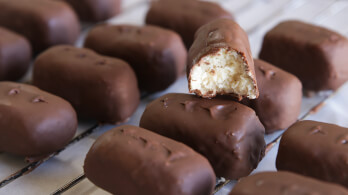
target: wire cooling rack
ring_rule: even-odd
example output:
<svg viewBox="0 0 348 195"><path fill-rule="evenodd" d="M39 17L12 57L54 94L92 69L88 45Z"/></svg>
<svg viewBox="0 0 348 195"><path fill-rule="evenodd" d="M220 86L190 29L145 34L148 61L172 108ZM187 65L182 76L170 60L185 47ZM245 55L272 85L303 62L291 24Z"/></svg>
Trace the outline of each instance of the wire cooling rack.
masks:
<svg viewBox="0 0 348 195"><path fill-rule="evenodd" d="M75 138L65 148L50 155L43 159L38 160L32 159L27 159L31 162L24 162L18 157L6 154L0 154L0 194L60 194L64 192L67 194L107 194L106 192L96 187L85 178L82 167L85 155L97 137L114 126L98 124L92 121L81 121L79 127L78 132ZM227 10L233 13L237 21L248 33L254 58L257 56L265 33L280 21L290 19L297 19L328 27L337 31L344 35L348 35L348 25L345 25L348 14L348 1L340 0L266 0L209 0L219 3ZM108 21L115 24L126 23L142 25L149 6L149 0L124 0L123 11L120 15ZM316 112L327 102L331 101L338 95L342 93L343 89L340 89L334 92L327 91L316 94L311 97L303 97L303 101L299 121L312 116ZM178 92L187 93L187 83L186 78L181 78L164 92L148 95L143 95L141 104L134 115L127 124L138 125L141 115L147 104L156 98L166 93L173 92ZM261 171L266 169L263 161L271 155L270 151L276 149L277 144L281 137L283 131L279 131L265 137L267 145L267 153L265 158L260 164L256 171ZM217 178L217 183L214 194L219 195L224 195L228 193L236 181L225 180L222 178ZM84 24L84 30L77 45L81 46L86 33L91 26ZM343 88L348 88L346 84Z"/></svg>

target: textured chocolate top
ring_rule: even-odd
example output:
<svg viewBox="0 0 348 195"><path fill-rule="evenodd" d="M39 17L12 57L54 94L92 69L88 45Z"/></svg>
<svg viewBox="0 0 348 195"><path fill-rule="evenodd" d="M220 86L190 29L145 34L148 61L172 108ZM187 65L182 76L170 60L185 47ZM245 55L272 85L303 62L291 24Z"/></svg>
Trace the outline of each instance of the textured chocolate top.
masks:
<svg viewBox="0 0 348 195"><path fill-rule="evenodd" d="M218 19L203 26L196 32L194 42L189 51L188 55L187 72L187 76L190 83L190 74L191 68L197 64L200 60L203 57L216 52L221 48L225 48L229 50L234 50L239 54L243 56L244 63L246 64L245 71L250 71L253 76L255 89L257 90L257 85L255 77L254 64L250 48L248 37L246 33L237 23L232 20L228 19Z"/></svg>
<svg viewBox="0 0 348 195"><path fill-rule="evenodd" d="M255 111L258 116L265 127L267 133L271 133L278 130L286 129L296 121L300 113L302 98L302 85L297 77L270 64L264 61L255 59L255 71L260 94L258 99L251 100L251 106Z"/></svg>
<svg viewBox="0 0 348 195"><path fill-rule="evenodd" d="M49 47L58 44L73 44L78 37L80 32L80 26L76 15L69 5L63 2L48 0L0 0L0 26L3 26L23 35L31 42L34 52L37 53L44 50Z"/></svg>
<svg viewBox="0 0 348 195"><path fill-rule="evenodd" d="M258 119L254 111L250 108L239 103L233 101L217 99L204 99L188 94L167 94L155 100L149 104L145 110L140 122L140 126L186 144L205 156L209 160L213 167L217 176L222 176L231 179L236 179L247 175L255 168L264 155L265 144L264 137L264 128Z"/></svg>
<svg viewBox="0 0 348 195"><path fill-rule="evenodd" d="M121 4L121 0L63 0L71 5L77 13L80 19L84 21L93 22L97 22L106 20L112 17L120 12Z"/></svg>
<svg viewBox="0 0 348 195"><path fill-rule="evenodd" d="M216 19L221 18L228 18L233 19L232 15L217 4L212 2L206 2L195 0L158 0L152 3L146 17L146 23L155 25L170 29L176 31L182 37L187 48L189 48L193 42L195 32L203 25Z"/></svg>
<svg viewBox="0 0 348 195"><path fill-rule="evenodd" d="M114 57L120 58L128 62L136 72L140 89L150 92L160 91L165 89L176 80L178 76L184 73L187 57L187 52L180 37L175 32L157 27L153 26L142 26L144 27L127 25L99 25L91 30L88 35L85 42L85 47L92 49L101 54Z"/></svg>
<svg viewBox="0 0 348 195"><path fill-rule="evenodd" d="M348 191L341 186L329 183L322 182L318 180L313 179L299 175L293 173L280 171L281 172L266 172L258 173L254 175L244 178L238 183L235 186L232 191L229 195L292 195L348 195Z"/></svg>
<svg viewBox="0 0 348 195"><path fill-rule="evenodd" d="M31 58L31 47L27 39L22 36L7 29L0 27L0 80L17 80L21 78L27 71L29 67Z"/></svg>
<svg viewBox="0 0 348 195"><path fill-rule="evenodd" d="M326 181L337 183L342 185L348 188L348 129L336 125L312 121L302 121L294 124L285 132L281 140L276 165L279 170L286 170L313 177Z"/></svg>
<svg viewBox="0 0 348 195"><path fill-rule="evenodd" d="M58 97L43 91L33 86L11 82L0 82L0 151L28 157L42 156L56 151L64 147L72 138L76 132L77 124L76 114L71 105L66 101Z"/></svg>
<svg viewBox="0 0 348 195"><path fill-rule="evenodd" d="M164 195L210 195L215 185L215 175L208 161L202 156L183 144L151 132L145 129L133 126L126 125L115 128L100 136L91 148L86 157L84 168L87 178L100 187L114 194L123 195Z"/></svg>
<svg viewBox="0 0 348 195"><path fill-rule="evenodd" d="M279 24L268 32L264 38L262 49L260 53L260 58L273 64L297 76L302 82L305 89L317 91L319 90L336 89L348 79L348 71L346 54L348 53L348 40L343 36L328 29L298 21L286 21Z"/></svg>
<svg viewBox="0 0 348 195"><path fill-rule="evenodd" d="M127 63L119 59L102 56L97 54L91 50L62 45L50 48L41 54L35 61L33 75L33 81L34 85L67 99L81 115L94 118L102 122L115 123L122 122L128 119L136 109L139 103L139 91L137 85L137 81L134 72Z"/></svg>

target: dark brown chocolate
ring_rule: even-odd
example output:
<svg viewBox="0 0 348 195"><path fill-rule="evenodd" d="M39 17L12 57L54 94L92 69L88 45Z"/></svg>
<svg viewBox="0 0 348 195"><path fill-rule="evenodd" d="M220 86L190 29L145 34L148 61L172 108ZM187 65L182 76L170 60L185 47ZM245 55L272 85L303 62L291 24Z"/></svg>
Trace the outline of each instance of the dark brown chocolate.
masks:
<svg viewBox="0 0 348 195"><path fill-rule="evenodd" d="M90 117L96 119L101 122L114 123L124 122L131 116L136 109L139 103L139 92L135 73L127 63L119 59L102 56L88 49L77 48L63 45L64 46L56 46L49 49L39 55L34 64L33 77L33 84L41 88L62 97L69 101L77 111L79 115Z"/></svg>
<svg viewBox="0 0 348 195"><path fill-rule="evenodd" d="M113 194L122 195L202 195L211 195L215 185L215 175L212 168L207 159L202 156L183 144L151 132L145 129L128 125L118 127L108 131L100 137L96 141L89 151L85 160L84 170L88 179L98 186Z"/></svg>
<svg viewBox="0 0 348 195"><path fill-rule="evenodd" d="M263 158L265 149L264 132L264 128L252 109L234 101L215 99L204 99L188 94L167 94L155 100L148 105L144 112L140 122L140 126L160 134L184 143L196 150L208 159L212 165L217 176L221 176L230 179L236 179L248 175L252 170L256 168L259 162Z"/></svg>
<svg viewBox="0 0 348 195"><path fill-rule="evenodd" d="M187 74L189 85L189 91L205 98L211 98L217 95L231 94L240 98L245 97L252 99L257 98L259 94L255 77L254 64L250 48L248 37L244 30L235 22L229 19L218 19L203 26L196 32L194 42L189 51L187 69Z"/></svg>
<svg viewBox="0 0 348 195"><path fill-rule="evenodd" d="M286 21L279 24L268 32L264 37L262 49L260 53L260 58L297 76L302 82L304 89L314 91L333 89L334 90L341 86L344 82L348 80L348 59L346 56L348 52L348 39L337 33L327 29L298 21Z"/></svg>
<svg viewBox="0 0 348 195"><path fill-rule="evenodd" d="M120 12L121 4L121 0L63 0L71 5L78 15L80 19L80 20L88 22L98 22L106 20L116 15Z"/></svg>
<svg viewBox="0 0 348 195"><path fill-rule="evenodd" d="M31 48L30 44L27 39L20 35L4 28L0 27L0 80L17 80L21 78L27 71L29 67L31 59Z"/></svg>
<svg viewBox="0 0 348 195"><path fill-rule="evenodd" d="M228 18L233 19L232 15L221 7L216 3L210 2L206 2L195 0L158 0L153 2L146 16L146 24L150 24L159 26L170 29L178 33L182 38L187 48L190 48L193 42L195 32L203 25L216 19L221 18Z"/></svg>
<svg viewBox="0 0 348 195"><path fill-rule="evenodd" d="M104 55L115 57L125 60L131 65L137 76L138 80L139 89L149 92L154 92L164 90L169 86L184 72L187 58L187 52L180 37L175 32L152 26L146 26L142 27L127 25L99 25L91 30L88 35L85 42L85 47L92 49L101 54Z"/></svg>
<svg viewBox="0 0 348 195"><path fill-rule="evenodd" d="M33 157L47 155L65 147L74 136L77 128L77 119L75 111L69 103L61 98L41 90L36 87L30 85L11 82L0 82L0 152L5 152L27 157Z"/></svg>
<svg viewBox="0 0 348 195"><path fill-rule="evenodd" d="M258 173L254 175L244 178L239 182L235 186L232 191L229 195L348 195L348 191L342 187L338 185L333 184L324 182L292 173L280 171L281 172L266 172Z"/></svg>
<svg viewBox="0 0 348 195"><path fill-rule="evenodd" d="M294 124L285 132L280 142L276 165L279 170L285 170L294 172L326 181L336 183L348 187L348 129L336 125L312 121L302 121Z"/></svg>
<svg viewBox="0 0 348 195"><path fill-rule="evenodd" d="M25 36L31 43L35 53L42 51L51 46L59 44L74 44L80 33L80 26L76 15L69 5L63 2L48 0L0 0L0 25L8 28L16 32Z"/></svg>
<svg viewBox="0 0 348 195"><path fill-rule="evenodd" d="M260 120L265 127L267 133L271 133L278 130L286 129L291 125L296 122L300 113L301 108L302 96L302 85L297 77L270 64L264 61L255 59L255 71L260 94L258 99L251 100L251 106L255 111Z"/></svg>

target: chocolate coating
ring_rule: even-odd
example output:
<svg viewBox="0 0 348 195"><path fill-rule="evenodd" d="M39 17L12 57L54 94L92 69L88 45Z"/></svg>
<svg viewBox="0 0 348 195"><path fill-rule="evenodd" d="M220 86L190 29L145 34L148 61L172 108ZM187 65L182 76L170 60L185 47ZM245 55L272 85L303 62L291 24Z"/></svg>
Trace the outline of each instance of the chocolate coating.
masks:
<svg viewBox="0 0 348 195"><path fill-rule="evenodd" d="M336 125L312 121L302 121L294 124L285 132L280 142L276 165L278 170L286 170L294 172L326 181L340 184L348 188L348 129Z"/></svg>
<svg viewBox="0 0 348 195"><path fill-rule="evenodd" d="M80 19L80 20L90 22L97 22L106 20L116 15L120 12L121 4L121 0L63 0L71 5L78 15Z"/></svg>
<svg viewBox="0 0 348 195"><path fill-rule="evenodd" d="M236 179L248 175L258 164L263 157L265 148L264 133L264 128L253 110L248 107L234 101L215 99L204 99L188 94L167 94L155 100L148 105L144 112L140 122L140 126L160 134L184 143L193 148L207 158L213 167L217 176L221 176L230 179Z"/></svg>
<svg viewBox="0 0 348 195"><path fill-rule="evenodd" d="M273 64L297 76L302 82L304 89L315 91L331 89L335 90L345 82L348 78L348 66L346 66L348 59L346 56L348 52L348 40L343 36L337 33L327 29L298 21L287 21L279 24L268 32L264 38L262 49L260 53L260 58Z"/></svg>
<svg viewBox="0 0 348 195"><path fill-rule="evenodd" d="M101 56L90 50L72 47L73 46L56 46L49 49L39 55L34 64L33 77L33 81L34 85L64 98L70 102L80 115L94 118L101 122L114 123L124 122L131 116L136 109L139 103L139 91L137 85L137 81L134 72L128 64L123 61L118 59Z"/></svg>
<svg viewBox="0 0 348 195"><path fill-rule="evenodd" d="M264 61L255 59L255 71L260 94L258 99L251 100L251 106L255 111L260 120L265 127L267 133L271 133L277 130L281 130L287 128L294 123L295 123L300 113L301 108L302 96L302 85L299 79L295 76L272 65Z"/></svg>
<svg viewBox="0 0 348 195"><path fill-rule="evenodd" d="M250 48L248 37L246 33L237 23L232 20L228 19L218 19L201 27L196 33L194 42L190 49L188 54L187 73L188 81L190 87L191 77L191 70L203 57L217 53L219 49L224 48L230 51L234 51L241 55L245 68L252 80L254 88L256 92L256 99L259 94L257 85L255 77L254 64ZM200 96L205 97L215 97L211 94L203 94L199 91L193 91L189 89L190 91L195 93ZM223 92L217 95L223 95L227 93ZM232 94L239 97L241 96L238 94Z"/></svg>
<svg viewBox="0 0 348 195"><path fill-rule="evenodd" d="M4 28L0 27L0 80L17 80L21 78L27 71L29 67L31 58L31 47L27 39L22 36Z"/></svg>
<svg viewBox="0 0 348 195"><path fill-rule="evenodd" d="M126 61L131 65L137 76L139 88L144 91L153 92L164 90L174 82L184 71L186 63L187 53L180 37L174 32L153 26L146 26L142 27L127 25L99 25L91 30L88 35L85 42L85 47L92 49L101 54L104 55L120 58Z"/></svg>
<svg viewBox="0 0 348 195"><path fill-rule="evenodd" d="M87 178L100 187L114 194L121 195L164 195L211 195L215 185L215 175L211 166L207 160L202 156L183 144L151 132L145 129L133 126L126 125L115 128L107 132L98 138L88 153L85 162L84 168Z"/></svg>
<svg viewBox="0 0 348 195"><path fill-rule="evenodd" d="M61 98L41 90L36 87L30 85L11 82L0 82L0 152L5 152L28 157L32 157L46 155L54 152L66 146L75 134L77 127L77 119L75 111L69 103Z"/></svg>
<svg viewBox="0 0 348 195"><path fill-rule="evenodd" d="M281 172L266 172L258 173L242 179L239 183L236 184L232 191L229 195L288 195L348 195L348 191L342 187L338 185L333 184L324 182L292 173L280 171Z"/></svg>
<svg viewBox="0 0 348 195"><path fill-rule="evenodd" d="M72 9L66 3L57 1L45 0L0 0L0 25L8 28L16 32L25 36L31 43L35 53L42 51L51 46L59 44L74 44L80 33L80 26L76 15Z"/></svg>
<svg viewBox="0 0 348 195"><path fill-rule="evenodd" d="M150 8L146 16L146 24L150 24L159 26L170 29L178 33L182 38L187 48L189 48L193 42L195 33L201 26L214 20L220 18L228 18L233 19L232 15L217 4L212 2L205 2L194 0L159 0L152 3Z"/></svg>

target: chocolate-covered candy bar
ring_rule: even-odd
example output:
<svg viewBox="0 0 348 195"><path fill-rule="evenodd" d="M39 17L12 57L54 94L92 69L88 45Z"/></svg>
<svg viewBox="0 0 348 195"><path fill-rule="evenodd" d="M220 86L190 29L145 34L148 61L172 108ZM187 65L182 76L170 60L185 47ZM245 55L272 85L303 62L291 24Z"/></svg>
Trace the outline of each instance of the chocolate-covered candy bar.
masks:
<svg viewBox="0 0 348 195"><path fill-rule="evenodd" d="M70 102L80 115L94 118L101 122L114 123L123 122L129 118L136 109L139 103L139 92L135 73L127 63L119 59L102 56L88 49L77 48L70 46L55 46L42 53L35 61L33 73L33 81L34 85L64 98Z"/></svg>
<svg viewBox="0 0 348 195"><path fill-rule="evenodd" d="M302 121L294 124L285 132L280 142L276 165L278 170L287 170L326 181L340 184L348 188L348 128L344 128L336 125L312 121Z"/></svg>
<svg viewBox="0 0 348 195"><path fill-rule="evenodd" d="M0 27L0 80L17 80L21 78L27 71L29 67L31 58L31 47L27 39L20 35L4 28Z"/></svg>
<svg viewBox="0 0 348 195"><path fill-rule="evenodd" d="M296 121L300 113L302 98L302 85L297 77L270 64L264 61L255 59L255 71L260 94L258 98L259 99L251 100L251 106L255 111L260 120L265 127L267 133L271 133L278 130L286 129Z"/></svg>
<svg viewBox="0 0 348 195"><path fill-rule="evenodd" d="M90 22L97 22L101 21L106 20L116 15L120 12L121 4L121 0L63 0L71 5L78 15L80 19L80 20Z"/></svg>
<svg viewBox="0 0 348 195"><path fill-rule="evenodd" d="M234 17L232 15L217 4L212 2L206 2L195 0L159 0L152 3L150 8L146 16L146 23L155 25L170 29L178 33L182 37L187 48L190 48L193 42L195 32L203 25L216 19L221 18L228 18L232 19Z"/></svg>
<svg viewBox="0 0 348 195"><path fill-rule="evenodd" d="M80 29L78 18L70 6L63 2L48 0L0 0L0 26L4 26L16 32L25 36L31 43L35 53L42 51L51 46L59 44L73 44L79 35Z"/></svg>
<svg viewBox="0 0 348 195"><path fill-rule="evenodd" d="M75 111L69 103L61 98L41 90L36 87L30 85L11 82L0 82L0 151L27 157L37 157L50 154L66 146L75 134L77 126L77 119Z"/></svg>
<svg viewBox="0 0 348 195"><path fill-rule="evenodd" d="M189 87L189 91L205 98L211 98L217 95L231 94L240 98L245 97L252 99L257 98L259 94L255 77L254 68L254 64L250 49L248 38L246 33L238 24L231 20L227 19L218 19L201 27L196 33L194 42L189 51L187 72Z"/></svg>
<svg viewBox="0 0 348 195"><path fill-rule="evenodd" d="M152 26L146 26L142 27L127 25L100 25L91 30L86 39L85 43L85 47L92 49L101 54L104 55L120 58L129 63L135 71L138 79L138 84L141 90L152 92L160 91L165 89L176 80L178 76L184 73L187 57L187 52L180 37L175 32Z"/></svg>
<svg viewBox="0 0 348 195"><path fill-rule="evenodd" d="M113 194L122 195L189 195L211 195L215 184L215 175L207 159L202 156L183 144L151 132L145 129L133 126L126 125L115 128L100 136L89 151L85 160L84 170L88 179L98 186Z"/></svg>
<svg viewBox="0 0 348 195"><path fill-rule="evenodd" d="M258 164L263 157L265 148L264 133L264 128L255 113L252 109L239 103L230 100L212 99L204 99L188 94L167 94L155 100L148 105L144 112L140 122L140 126L160 134L184 143L196 150L208 159L212 165L217 176L221 176L230 179L236 179L248 175Z"/></svg>
<svg viewBox="0 0 348 195"><path fill-rule="evenodd" d="M324 182L307 177L288 172L281 171L279 172L266 172L258 173L242 179L241 181L236 184L232 191L229 195L293 195L348 195L348 191L342 187L338 185L333 184Z"/></svg>
<svg viewBox="0 0 348 195"><path fill-rule="evenodd" d="M348 39L337 33L327 29L298 21L287 21L279 24L268 32L264 37L262 49L259 57L264 60L269 62L297 76L302 82L304 89L315 91L331 89L335 90L345 82L348 78L348 60L347 56L348 50Z"/></svg>

